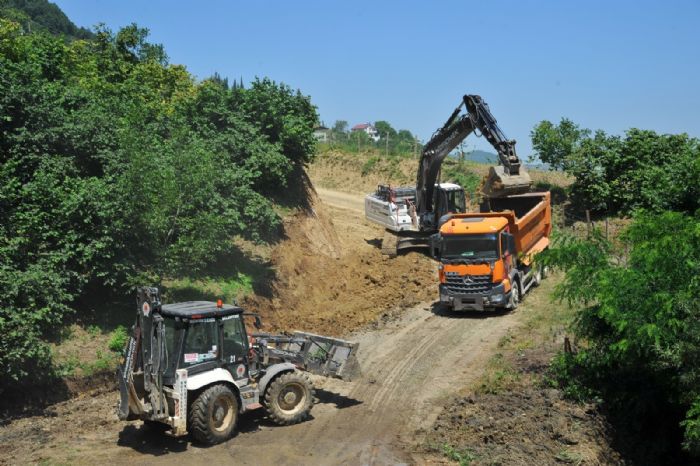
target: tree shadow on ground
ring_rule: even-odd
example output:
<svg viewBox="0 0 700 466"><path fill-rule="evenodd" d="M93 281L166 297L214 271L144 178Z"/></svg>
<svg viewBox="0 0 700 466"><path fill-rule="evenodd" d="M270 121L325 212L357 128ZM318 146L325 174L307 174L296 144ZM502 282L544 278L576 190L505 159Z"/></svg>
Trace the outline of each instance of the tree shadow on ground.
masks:
<svg viewBox="0 0 700 466"><path fill-rule="evenodd" d="M36 374L29 382L15 385L0 393L0 427L14 419L35 416L55 416L51 405L65 401L90 388L99 392L112 390L116 384L114 371L110 370L92 373L89 377L61 377L51 374Z"/></svg>

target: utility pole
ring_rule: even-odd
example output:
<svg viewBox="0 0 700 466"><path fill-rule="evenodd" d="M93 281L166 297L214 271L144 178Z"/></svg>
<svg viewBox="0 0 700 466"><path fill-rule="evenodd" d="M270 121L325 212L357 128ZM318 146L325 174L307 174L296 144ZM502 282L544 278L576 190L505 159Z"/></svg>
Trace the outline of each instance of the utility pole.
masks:
<svg viewBox="0 0 700 466"><path fill-rule="evenodd" d="M388 158L388 154L389 136L389 132L385 133L386 139L386 145L385 154Z"/></svg>

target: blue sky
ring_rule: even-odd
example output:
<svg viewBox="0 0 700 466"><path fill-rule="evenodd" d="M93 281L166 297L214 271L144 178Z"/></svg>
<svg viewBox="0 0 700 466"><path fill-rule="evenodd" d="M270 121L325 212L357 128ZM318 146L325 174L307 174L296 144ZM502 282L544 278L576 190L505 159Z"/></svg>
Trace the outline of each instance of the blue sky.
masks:
<svg viewBox="0 0 700 466"><path fill-rule="evenodd" d="M325 1L226 1L188 2L173 0L54 0L78 26L90 27L101 22L115 30L132 22L151 30L151 42L163 43L172 63L183 64L200 79L216 73L247 82L260 75L284 82L310 96L327 126L341 118L351 124L387 119L396 129L407 128L426 141L446 119L465 93L479 94L487 101L507 136L517 140L520 157L526 157L531 151L529 132L540 119L559 120L563 115L586 127L618 134L631 127L700 136L700 2L696 1L434 1L335 2ZM467 141L469 148L489 149L487 141L472 135Z"/></svg>

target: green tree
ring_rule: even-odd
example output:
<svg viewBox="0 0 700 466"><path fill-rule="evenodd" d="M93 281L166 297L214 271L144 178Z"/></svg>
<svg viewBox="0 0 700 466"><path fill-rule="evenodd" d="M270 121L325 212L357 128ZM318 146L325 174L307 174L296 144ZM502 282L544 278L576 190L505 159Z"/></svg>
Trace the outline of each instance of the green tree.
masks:
<svg viewBox="0 0 700 466"><path fill-rule="evenodd" d="M653 131L634 129L628 130L623 137L609 135L599 130L592 135L590 130L582 129L567 119L563 119L558 126L546 121L541 122L532 132L533 146L541 160L564 170L573 176L575 181L570 188L572 201L579 208L611 212L628 212L641 207L658 211L668 209L693 211L700 206L698 201L700 174L699 164L700 146L699 141L685 134L675 135L660 135Z"/></svg>
<svg viewBox="0 0 700 466"><path fill-rule="evenodd" d="M548 121L541 121L531 132L532 145L535 153L541 162L549 164L553 169L568 169L571 158L584 139L588 138L590 134L590 130L581 128L570 120L566 118L562 118L559 124L555 125Z"/></svg>
<svg viewBox="0 0 700 466"><path fill-rule="evenodd" d="M0 20L0 392L15 382L26 382L28 374L50 374L50 354L42 339L59 329L64 318L78 308L88 292L104 297L129 293L131 285L144 281L154 283L173 274L197 272L234 247L231 238L237 234L261 242L275 232L280 223L268 195L301 183L292 175L314 156L313 129L318 117L309 97L266 78L255 81L250 89L231 89L215 78L198 83L182 66L169 64L163 47L147 42L148 31L133 24L115 33L103 26L96 29L94 40L69 42L44 32L28 34L17 22Z"/></svg>
<svg viewBox="0 0 700 466"><path fill-rule="evenodd" d="M334 144L338 144L343 145L347 143L349 135L348 134L348 122L344 120L336 120L330 132L331 136L331 142Z"/></svg>
<svg viewBox="0 0 700 466"><path fill-rule="evenodd" d="M388 138L391 144L396 138L397 133L395 129L386 121L381 120L375 122L374 126L380 137L380 139L377 143L381 145L385 143L387 138Z"/></svg>
<svg viewBox="0 0 700 466"><path fill-rule="evenodd" d="M639 436L636 442L644 454L652 455L651 463L658 461L680 446L674 443L674 433L682 423L685 437L684 448L700 457L700 302L697 298L700 288L697 272L700 266L700 216L674 212L656 213L637 212L632 224L621 238L622 244L614 247L598 234L589 239L565 237L558 240L558 246L543 257L545 261L566 271L565 281L556 287L558 296L582 307L577 316L574 330L583 343L578 353L558 360L568 378L563 379L567 385L578 383L602 397L631 432Z"/></svg>

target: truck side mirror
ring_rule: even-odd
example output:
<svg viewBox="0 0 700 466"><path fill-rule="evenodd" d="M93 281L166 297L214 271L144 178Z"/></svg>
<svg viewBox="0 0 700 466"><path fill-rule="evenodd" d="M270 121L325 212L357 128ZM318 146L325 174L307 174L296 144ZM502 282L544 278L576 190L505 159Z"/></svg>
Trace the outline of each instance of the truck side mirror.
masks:
<svg viewBox="0 0 700 466"><path fill-rule="evenodd" d="M430 236L429 240L430 254L433 259L439 260L441 253L442 239L439 233L437 233Z"/></svg>
<svg viewBox="0 0 700 466"><path fill-rule="evenodd" d="M507 239L509 252L514 255L517 254L516 246L515 242L515 238L512 234L508 234Z"/></svg>
<svg viewBox="0 0 700 466"><path fill-rule="evenodd" d="M515 238L512 234L505 232L501 234L501 249L504 254L508 253L513 255L516 254Z"/></svg>

